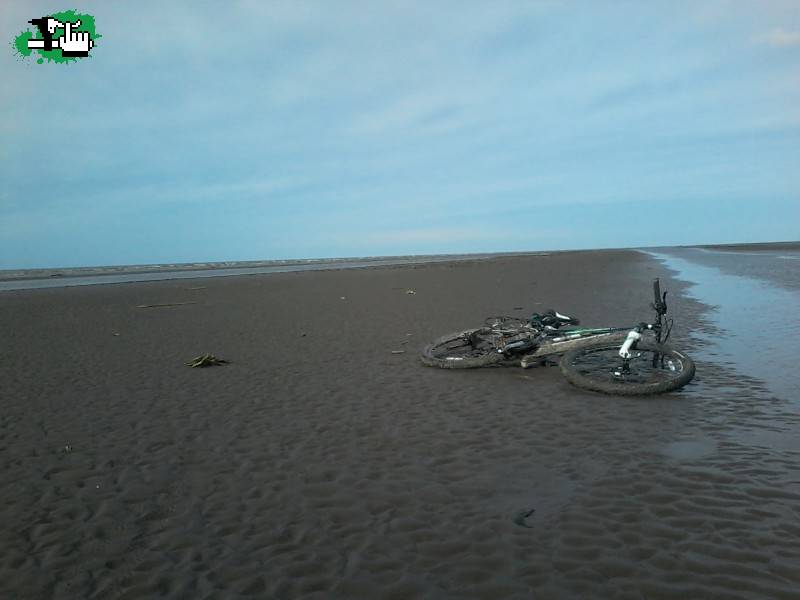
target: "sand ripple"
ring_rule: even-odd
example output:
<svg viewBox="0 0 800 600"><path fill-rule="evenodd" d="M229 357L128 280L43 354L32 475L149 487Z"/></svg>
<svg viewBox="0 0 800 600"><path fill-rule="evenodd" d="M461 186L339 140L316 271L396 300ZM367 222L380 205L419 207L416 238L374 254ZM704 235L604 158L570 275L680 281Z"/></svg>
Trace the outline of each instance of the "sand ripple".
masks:
<svg viewBox="0 0 800 600"><path fill-rule="evenodd" d="M3 351L0 374L14 395L4 397L0 425L0 467L4 492L0 513L0 598L442 598L797 599L800 579L800 452L777 441L798 430L798 417L760 385L705 359L697 346L698 380L679 394L650 400L612 399L572 389L553 368L527 371L524 378L504 369L457 373L421 368L411 350L434 333L455 329L479 315L501 313L545 295L590 323L627 316L647 301L645 289L609 314L597 297L610 297L631 273L653 275L654 264L630 252L549 257L546 268L531 258L494 263L208 281L201 305L144 314L131 305L176 299L182 288L176 283L21 294L5 297L0 326L14 331L14 352ZM232 364L208 370L185 369L183 359L209 347ZM596 287L594 297L575 300L568 283L578 277ZM689 320L697 307L686 306L686 328L705 326ZM521 527L514 518L532 510ZM392 356L393 344L410 352ZM395 290L416 289L414 297Z"/></svg>

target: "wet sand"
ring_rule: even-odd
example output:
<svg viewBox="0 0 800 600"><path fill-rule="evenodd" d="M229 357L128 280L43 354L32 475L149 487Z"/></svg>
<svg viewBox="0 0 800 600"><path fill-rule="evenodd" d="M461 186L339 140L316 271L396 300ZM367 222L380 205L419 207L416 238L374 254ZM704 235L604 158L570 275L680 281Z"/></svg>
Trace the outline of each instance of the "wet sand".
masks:
<svg viewBox="0 0 800 600"><path fill-rule="evenodd" d="M696 300L676 298L682 288L657 261L633 250L564 253L473 262L7 292L0 295L2 409L0 431L3 501L0 505L0 598L522 598L796 598L800 583L800 455L769 444L776 421L797 429L799 417L756 382L707 361L689 331L713 329ZM676 345L691 352L699 365L697 379L680 393L645 400L606 397L571 388L555 368L443 371L420 366L417 349L438 335L477 324L489 314L524 314L551 306L579 316L586 325L624 324L650 318L650 279L659 275L671 291ZM228 366L192 370L182 363L206 351L232 361ZM138 305L187 302L173 307L142 308Z"/></svg>
<svg viewBox="0 0 800 600"><path fill-rule="evenodd" d="M796 367L800 349L800 321L791 317L800 313L800 254L786 250L775 252L737 252L674 248L650 255L663 261L668 268L676 270L679 279L697 283L686 292L692 297L715 308L708 317L724 334L704 338L710 344L705 355L742 373L758 377L778 397L793 404L796 412L800 412L800 398L797 394L800 384ZM800 431L789 431L786 440L800 450Z"/></svg>

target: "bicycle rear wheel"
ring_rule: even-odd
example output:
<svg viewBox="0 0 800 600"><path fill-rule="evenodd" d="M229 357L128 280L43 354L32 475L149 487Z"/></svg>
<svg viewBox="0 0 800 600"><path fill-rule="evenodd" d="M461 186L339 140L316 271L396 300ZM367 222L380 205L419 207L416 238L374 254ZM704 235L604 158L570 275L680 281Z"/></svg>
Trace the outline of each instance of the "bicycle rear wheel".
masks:
<svg viewBox="0 0 800 600"><path fill-rule="evenodd" d="M569 351L561 358L560 365L562 373L569 382L581 388L616 395L648 395L668 392L686 385L695 375L695 364L690 358L666 345L640 341L636 349L631 351L632 356L629 362L629 371L623 372L621 359L618 354L620 347L619 343L602 343Z"/></svg>
<svg viewBox="0 0 800 600"><path fill-rule="evenodd" d="M484 327L451 334L439 338L424 348L421 355L421 360L425 365L441 368L457 369L476 368L498 363L504 360L505 356L497 350L495 343L497 333L490 328Z"/></svg>

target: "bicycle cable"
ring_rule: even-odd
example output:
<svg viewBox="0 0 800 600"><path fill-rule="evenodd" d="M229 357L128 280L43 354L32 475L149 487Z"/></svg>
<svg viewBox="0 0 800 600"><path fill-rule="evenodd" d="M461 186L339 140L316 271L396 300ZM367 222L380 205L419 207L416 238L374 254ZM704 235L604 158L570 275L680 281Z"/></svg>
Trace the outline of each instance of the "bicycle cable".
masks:
<svg viewBox="0 0 800 600"><path fill-rule="evenodd" d="M674 320L671 318L667 319L666 318L665 326L666 324L665 330L666 332L663 337L661 341L663 343L665 343L669 337L671 333L673 325Z"/></svg>

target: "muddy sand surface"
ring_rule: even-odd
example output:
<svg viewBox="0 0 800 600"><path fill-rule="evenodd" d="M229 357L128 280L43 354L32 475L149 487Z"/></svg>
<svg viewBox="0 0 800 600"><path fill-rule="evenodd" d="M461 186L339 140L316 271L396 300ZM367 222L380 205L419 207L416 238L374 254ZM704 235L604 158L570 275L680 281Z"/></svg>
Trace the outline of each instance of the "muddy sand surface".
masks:
<svg viewBox="0 0 800 600"><path fill-rule="evenodd" d="M269 598L369 599L464 598L797 599L800 582L800 467L798 452L770 444L775 428L800 430L798 416L759 383L704 360L702 344L689 341L689 331L711 331L700 304L680 296L681 287L659 263L636 251L598 251L398 267L6 292L0 295L0 480L4 494L0 509L0 598ZM699 375L684 391L651 399L606 397L570 387L555 368L445 371L421 367L416 352L433 337L478 324L489 314L524 314L552 306L591 325L626 324L650 318L650 279L656 275L671 292L675 344L695 357ZM225 366L192 370L183 363L207 351L231 361Z"/></svg>

